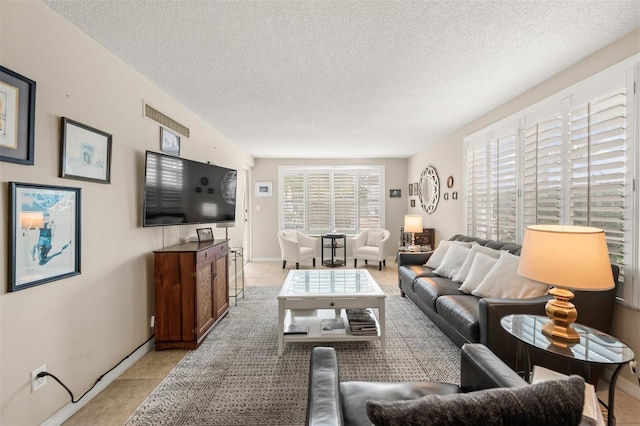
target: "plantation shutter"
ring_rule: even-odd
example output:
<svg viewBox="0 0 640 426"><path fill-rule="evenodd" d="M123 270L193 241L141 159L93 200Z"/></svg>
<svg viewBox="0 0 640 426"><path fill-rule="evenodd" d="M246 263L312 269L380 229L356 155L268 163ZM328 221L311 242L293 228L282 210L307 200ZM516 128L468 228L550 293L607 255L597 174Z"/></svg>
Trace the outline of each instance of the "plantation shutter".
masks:
<svg viewBox="0 0 640 426"><path fill-rule="evenodd" d="M310 233L320 233L325 232L331 228L331 203L330 174L328 171L313 171L308 173L308 188L307 192L308 196L308 229Z"/></svg>
<svg viewBox="0 0 640 426"><path fill-rule="evenodd" d="M281 178L281 205L282 229L293 229L304 230L306 227L306 222L305 175L302 173L285 173Z"/></svg>
<svg viewBox="0 0 640 426"><path fill-rule="evenodd" d="M492 183L493 191L492 203L494 210L492 216L497 219L492 222L497 224L497 228L493 234L493 238L499 241L508 242L516 242L517 195L516 144L517 137L515 126L511 126L508 131L495 139L495 146L497 163L495 169L492 173Z"/></svg>
<svg viewBox="0 0 640 426"><path fill-rule="evenodd" d="M358 229L378 228L382 228L381 215L381 211L383 192L381 179L382 177L380 173L361 171L358 177Z"/></svg>
<svg viewBox="0 0 640 426"><path fill-rule="evenodd" d="M564 177L562 163L563 154L562 131L562 120L561 115L558 111L540 114L536 117L530 115L526 117L523 130L523 159L522 164L523 178L523 227L535 224L560 224L563 210L563 187Z"/></svg>
<svg viewBox="0 0 640 426"><path fill-rule="evenodd" d="M627 172L627 95L623 79L618 85L618 89L604 96L593 98L585 102L576 95L571 109L570 122L569 178L571 187L569 198L569 216L571 224L597 227L605 230L610 256L613 262L618 264L623 271L625 248L625 219L627 207L625 203L625 176Z"/></svg>
<svg viewBox="0 0 640 426"><path fill-rule="evenodd" d="M335 171L333 174L333 202L334 222L333 229L347 233L354 233L357 228L356 205L356 176L354 171Z"/></svg>
<svg viewBox="0 0 640 426"><path fill-rule="evenodd" d="M490 189L489 182L489 148L486 135L480 136L467 142L467 167L466 171L467 189L467 234L481 238L488 238Z"/></svg>
<svg viewBox="0 0 640 426"><path fill-rule="evenodd" d="M355 234L365 228L380 228L384 222L384 199L383 194L384 166L352 167L318 167L308 168L283 166L279 168L280 186L280 229L297 229L308 234L321 234L335 230L344 233Z"/></svg>

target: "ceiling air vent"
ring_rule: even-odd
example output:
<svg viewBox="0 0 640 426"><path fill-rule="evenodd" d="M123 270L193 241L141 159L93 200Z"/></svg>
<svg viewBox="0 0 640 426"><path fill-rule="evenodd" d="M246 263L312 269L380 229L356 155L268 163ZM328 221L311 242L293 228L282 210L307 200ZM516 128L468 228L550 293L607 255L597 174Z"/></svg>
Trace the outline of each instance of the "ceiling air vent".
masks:
<svg viewBox="0 0 640 426"><path fill-rule="evenodd" d="M190 134L190 130L185 126L171 118L147 104L145 104L145 116L157 122L163 126L176 132L188 138Z"/></svg>

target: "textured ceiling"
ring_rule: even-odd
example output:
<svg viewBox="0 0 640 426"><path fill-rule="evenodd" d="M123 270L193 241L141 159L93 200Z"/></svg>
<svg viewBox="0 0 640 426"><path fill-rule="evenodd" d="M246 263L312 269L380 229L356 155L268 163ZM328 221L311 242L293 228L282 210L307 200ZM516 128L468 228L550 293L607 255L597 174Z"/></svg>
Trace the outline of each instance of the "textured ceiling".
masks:
<svg viewBox="0 0 640 426"><path fill-rule="evenodd" d="M48 1L44 2L256 157L286 157L290 158L407 157L635 29L640 26L640 1L597 1L273 1Z"/></svg>

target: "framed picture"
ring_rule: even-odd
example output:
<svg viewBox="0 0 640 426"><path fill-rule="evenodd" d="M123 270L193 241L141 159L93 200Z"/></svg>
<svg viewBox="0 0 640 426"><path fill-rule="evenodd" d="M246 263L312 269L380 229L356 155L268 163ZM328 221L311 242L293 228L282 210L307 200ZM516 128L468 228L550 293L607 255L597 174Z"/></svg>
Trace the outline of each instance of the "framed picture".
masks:
<svg viewBox="0 0 640 426"><path fill-rule="evenodd" d="M109 184L110 180L111 152L112 135L62 116L61 123L60 177Z"/></svg>
<svg viewBox="0 0 640 426"><path fill-rule="evenodd" d="M408 187L408 192L409 196L413 196L414 195L413 190L413 184L409 184Z"/></svg>
<svg viewBox="0 0 640 426"><path fill-rule="evenodd" d="M27 78L4 67L0 66L0 161L10 162L27 165L34 165L35 102L36 82Z"/></svg>
<svg viewBox="0 0 640 426"><path fill-rule="evenodd" d="M80 188L9 182L10 210L10 264L9 291L16 291L68 277L80 274L80 260L81 246L80 235L81 193Z"/></svg>
<svg viewBox="0 0 640 426"><path fill-rule="evenodd" d="M400 198L401 196L401 189L390 189L390 198Z"/></svg>
<svg viewBox="0 0 640 426"><path fill-rule="evenodd" d="M212 233L212 228L200 228L196 230L199 242L212 241L214 240L213 231Z"/></svg>
<svg viewBox="0 0 640 426"><path fill-rule="evenodd" d="M256 197L271 197L272 195L272 182L256 182L256 184L255 193Z"/></svg>
<svg viewBox="0 0 640 426"><path fill-rule="evenodd" d="M411 207L415 207L416 203L415 204L415 199L411 199L410 201L410 205Z"/></svg>
<svg viewBox="0 0 640 426"><path fill-rule="evenodd" d="M180 156L180 138L178 135L163 127L160 127L160 148L163 153L175 156Z"/></svg>
<svg viewBox="0 0 640 426"><path fill-rule="evenodd" d="M417 182L413 184L413 187L414 195L416 195L417 197L418 193L418 184Z"/></svg>

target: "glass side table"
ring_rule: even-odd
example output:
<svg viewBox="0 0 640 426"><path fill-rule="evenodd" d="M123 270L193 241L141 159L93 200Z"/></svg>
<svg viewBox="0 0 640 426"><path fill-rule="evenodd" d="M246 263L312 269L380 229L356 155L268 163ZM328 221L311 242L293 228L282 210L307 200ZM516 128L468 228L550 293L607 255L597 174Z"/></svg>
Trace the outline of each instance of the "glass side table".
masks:
<svg viewBox="0 0 640 426"><path fill-rule="evenodd" d="M501 325L506 331L517 339L519 346L522 342L529 347L534 347L553 354L583 362L588 366L592 364L610 365L616 367L609 382L608 399L607 404L600 400L601 404L608 410L607 425L615 425L614 406L614 397L617 378L622 367L634 359L634 354L632 349L614 337L589 327L574 322L573 326L580 336L580 342L574 344L551 338L542 333L542 328L549 320L547 316L523 315L508 315L501 319ZM531 369L528 353L526 351L525 370L525 377L528 381L528 376Z"/></svg>
<svg viewBox="0 0 640 426"><path fill-rule="evenodd" d="M237 306L238 296L241 295L243 299L245 296L245 283L244 270L243 249L244 248L240 247L235 248L229 248L229 261L234 263L234 269L235 273L234 282L234 288L232 289L229 283L229 297L233 297L235 301L235 306ZM239 268L241 273L241 288L238 287L238 280L239 276L238 274Z"/></svg>

